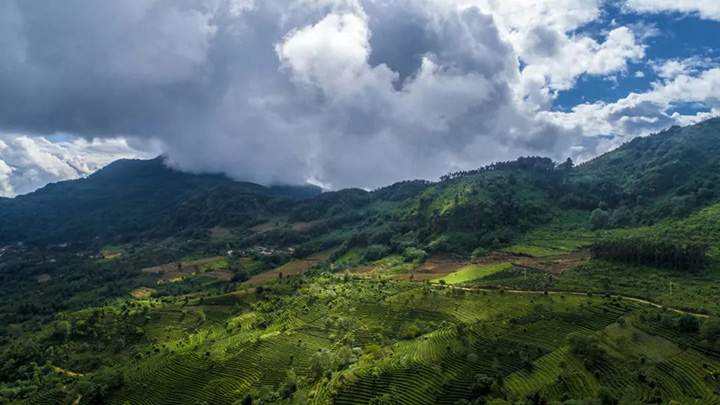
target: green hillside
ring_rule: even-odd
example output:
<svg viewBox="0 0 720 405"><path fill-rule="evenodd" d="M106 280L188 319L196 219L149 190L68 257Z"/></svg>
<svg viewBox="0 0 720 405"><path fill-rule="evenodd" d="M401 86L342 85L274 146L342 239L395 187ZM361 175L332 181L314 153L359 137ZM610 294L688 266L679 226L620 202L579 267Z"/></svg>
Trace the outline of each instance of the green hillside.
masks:
<svg viewBox="0 0 720 405"><path fill-rule="evenodd" d="M222 176L181 173L167 168L161 160L116 162L86 179L54 184L29 195L0 201L0 403L32 404L720 404L720 119L635 140L580 166L530 156L444 176L438 181L405 181L376 190L347 189L320 193L313 187L269 187L233 181Z"/></svg>
<svg viewBox="0 0 720 405"><path fill-rule="evenodd" d="M0 199L0 207L4 214L0 219L0 244L20 241L42 243L84 242L98 238L104 240L125 240L143 236L158 237L202 227L211 227L219 223L241 226L251 224L260 216L275 212L290 201L315 196L319 190L308 187L265 187L251 183L235 182L224 176L187 174L167 168L160 157L152 160L119 160L87 178L51 184L35 192L12 199Z"/></svg>

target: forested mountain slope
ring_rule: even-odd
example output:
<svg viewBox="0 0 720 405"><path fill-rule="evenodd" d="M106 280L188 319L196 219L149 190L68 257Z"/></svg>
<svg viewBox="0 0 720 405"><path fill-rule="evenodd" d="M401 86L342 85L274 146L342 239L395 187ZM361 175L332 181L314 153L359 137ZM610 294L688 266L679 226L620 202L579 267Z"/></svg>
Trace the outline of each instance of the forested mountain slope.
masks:
<svg viewBox="0 0 720 405"><path fill-rule="evenodd" d="M569 161L559 165L546 158L529 157L510 162L500 162L475 170L448 174L438 182L407 181L369 192L357 188L319 194L319 189L312 187L267 187L245 182L236 182L219 175L198 175L178 172L165 167L161 158L147 161L118 161L85 179L56 183L30 194L0 201L0 243L24 242L53 243L88 241L119 242L140 238L150 239L183 234L199 236L216 226L236 229L247 236L253 226L264 223L286 224L290 226L247 240L279 245L302 244L343 229L357 237L351 243L392 245L419 244L434 250L467 251L481 245L491 247L509 243L534 227L569 215L589 221L593 211L593 226L600 228L653 224L665 218L679 218L720 199L720 119L713 119L690 127L670 129L649 137L636 139L591 161L575 167Z"/></svg>
<svg viewBox="0 0 720 405"><path fill-rule="evenodd" d="M573 176L579 190L586 190L585 198L593 202L600 200L613 209L620 210L617 214L630 221L651 222L664 217L686 215L697 208L704 206L720 197L720 119L716 118L686 128L674 127L655 135L636 139L577 168Z"/></svg>
<svg viewBox="0 0 720 405"><path fill-rule="evenodd" d="M446 175L439 181L404 181L373 191L350 189L321 193L315 188L271 187L232 181L222 176L185 174L166 168L161 161L118 161L86 179L50 185L35 193L0 202L0 403L73 404L414 404L720 404L720 180L718 176L720 121L713 120L636 140L579 167L536 156Z"/></svg>
<svg viewBox="0 0 720 405"><path fill-rule="evenodd" d="M251 183L233 181L222 175L198 175L185 173L167 168L161 157L151 160L119 160L86 178L50 184L32 193L0 201L0 243L20 241L46 243L58 243L121 237L131 238L147 234L161 236L193 227L211 226L229 217L229 222L239 225L250 222L259 215L272 212L293 199L310 197L318 193L319 189L311 187L265 187Z"/></svg>

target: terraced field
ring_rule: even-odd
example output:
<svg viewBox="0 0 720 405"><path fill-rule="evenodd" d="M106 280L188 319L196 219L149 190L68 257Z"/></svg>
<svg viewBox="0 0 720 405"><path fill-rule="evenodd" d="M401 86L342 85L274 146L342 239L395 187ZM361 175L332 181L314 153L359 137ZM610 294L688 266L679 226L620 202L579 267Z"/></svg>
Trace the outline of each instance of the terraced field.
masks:
<svg viewBox="0 0 720 405"><path fill-rule="evenodd" d="M329 274L311 277L273 278L260 289L246 289L222 294L166 299L158 297L138 301L132 313L144 313L146 346L121 364L123 382L110 403L154 405L177 404L238 404L252 400L258 403L363 404L452 404L479 399L513 403L526 400L542 403L572 399L598 400L610 398L625 403L666 403L671 399L690 404L720 404L720 354L704 342L697 332L682 332L675 327L679 314L620 298L563 293L521 292L486 290L340 274ZM510 265L464 267L445 277L488 280L513 270ZM35 403L69 402L61 393L36 398Z"/></svg>

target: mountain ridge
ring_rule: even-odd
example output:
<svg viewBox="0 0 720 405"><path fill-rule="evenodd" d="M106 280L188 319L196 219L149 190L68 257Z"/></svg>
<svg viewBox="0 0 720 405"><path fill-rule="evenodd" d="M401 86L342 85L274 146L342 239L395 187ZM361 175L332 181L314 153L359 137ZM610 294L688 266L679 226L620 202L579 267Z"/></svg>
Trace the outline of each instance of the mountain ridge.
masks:
<svg viewBox="0 0 720 405"><path fill-rule="evenodd" d="M573 167L571 162L560 164L542 157L525 157L509 162L498 162L476 170L454 173L438 181L414 180L402 181L370 191L351 188L321 193L318 187L267 186L233 180L222 174L190 174L167 167L161 157L148 160L118 160L86 178L50 184L32 193L0 201L0 207L6 214L0 221L0 244L21 241L39 243L59 243L68 240L89 240L119 241L137 238L157 238L221 226L243 229L282 217L294 222L323 221L343 224L357 231L376 233L386 229L409 229L409 238L427 245L443 237L464 237L473 234L465 247L488 242L507 243L529 229L560 215L563 210L602 211L607 218L599 226L631 224L646 225L661 219L686 215L720 199L720 168L720 119L712 119L695 125L682 128L674 127L651 136L635 139L588 162ZM294 233L289 240L308 239Z"/></svg>

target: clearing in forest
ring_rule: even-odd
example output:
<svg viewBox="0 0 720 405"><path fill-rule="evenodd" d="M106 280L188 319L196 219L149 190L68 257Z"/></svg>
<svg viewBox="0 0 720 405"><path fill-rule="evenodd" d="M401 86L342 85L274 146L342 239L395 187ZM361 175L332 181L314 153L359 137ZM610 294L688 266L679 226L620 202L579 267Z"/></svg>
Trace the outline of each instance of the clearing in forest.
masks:
<svg viewBox="0 0 720 405"><path fill-rule="evenodd" d="M169 282L174 282L182 280L190 276L207 272L206 274L210 276L217 276L220 280L225 273L218 271L227 267L227 262L224 256L216 256L192 261L174 262L146 268L142 270L143 273L150 274L156 274L160 275L158 284Z"/></svg>
<svg viewBox="0 0 720 405"><path fill-rule="evenodd" d="M133 298L140 299L145 299L151 297L156 291L155 289L147 287L140 287L130 292L130 294Z"/></svg>
<svg viewBox="0 0 720 405"><path fill-rule="evenodd" d="M444 282L448 284L460 284L475 280L508 269L512 267L512 263L506 262L504 263L499 263L486 265L472 264L464 267L459 270L448 275L434 280L432 281L437 283Z"/></svg>
<svg viewBox="0 0 720 405"><path fill-rule="evenodd" d="M328 259L332 253L332 251L324 251L303 259L296 259L272 270L258 274L250 278L246 283L247 284L255 286L264 284L275 279L288 276L293 276L302 274L317 264Z"/></svg>
<svg viewBox="0 0 720 405"><path fill-rule="evenodd" d="M514 264L520 267L530 268L547 272L555 275L559 275L565 271L576 267L586 262L590 257L589 253L584 251L570 252L572 253L551 256L533 257L520 257L513 261Z"/></svg>

